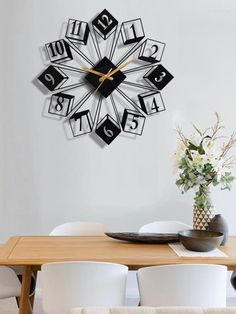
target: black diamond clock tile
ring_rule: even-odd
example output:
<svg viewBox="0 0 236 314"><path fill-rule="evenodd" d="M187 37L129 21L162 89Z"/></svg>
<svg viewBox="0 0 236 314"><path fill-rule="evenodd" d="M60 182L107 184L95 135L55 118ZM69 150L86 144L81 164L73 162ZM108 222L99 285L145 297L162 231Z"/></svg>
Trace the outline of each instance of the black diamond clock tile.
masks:
<svg viewBox="0 0 236 314"><path fill-rule="evenodd" d="M109 145L120 133L121 131L117 123L112 117L107 114L100 122L95 132L105 143Z"/></svg>
<svg viewBox="0 0 236 314"><path fill-rule="evenodd" d="M98 92L106 98L115 90L126 77L120 70L118 71L112 75L113 79L114 80L110 80L106 79L103 83L103 84L98 80L102 77L96 74L90 73L88 73L85 77L85 78L93 87L98 88L99 86ZM112 71L118 68L106 57L104 57L96 66L91 69L105 74L107 74L111 69ZM100 83L101 85L99 88Z"/></svg>
<svg viewBox="0 0 236 314"><path fill-rule="evenodd" d="M155 87L159 90L161 90L174 78L172 74L165 69L160 63L158 66L153 69L149 70L144 76L144 78L150 85Z"/></svg>

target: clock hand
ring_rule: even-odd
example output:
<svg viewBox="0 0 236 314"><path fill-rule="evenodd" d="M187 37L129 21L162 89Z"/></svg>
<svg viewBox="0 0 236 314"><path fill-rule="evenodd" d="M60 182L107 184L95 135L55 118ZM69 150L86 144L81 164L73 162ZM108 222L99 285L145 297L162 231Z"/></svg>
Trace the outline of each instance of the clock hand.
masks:
<svg viewBox="0 0 236 314"><path fill-rule="evenodd" d="M110 79L112 76L114 74L126 66L132 62L133 62L133 60L129 60L131 61L128 61L115 69L111 72L107 78L108 79ZM99 78L99 81L103 80L101 79L103 78Z"/></svg>
<svg viewBox="0 0 236 314"><path fill-rule="evenodd" d="M103 83L106 79L109 79L108 76L111 72L112 71L112 67L107 73L102 76L104 77L101 77L101 82L97 88L94 92L95 94L97 92Z"/></svg>
<svg viewBox="0 0 236 314"><path fill-rule="evenodd" d="M101 76L101 79L104 75L104 73L98 71L85 67L82 68L82 69L88 72L90 72L99 76ZM112 80L113 80L113 77L110 77L107 79Z"/></svg>

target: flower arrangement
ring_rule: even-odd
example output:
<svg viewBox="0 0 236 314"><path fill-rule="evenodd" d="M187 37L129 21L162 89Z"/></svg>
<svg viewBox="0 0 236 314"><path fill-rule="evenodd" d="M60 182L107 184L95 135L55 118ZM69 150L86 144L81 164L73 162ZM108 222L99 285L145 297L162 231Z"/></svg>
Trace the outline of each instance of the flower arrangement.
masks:
<svg viewBox="0 0 236 314"><path fill-rule="evenodd" d="M195 189L194 207L201 209L206 209L212 207L210 196L209 187L211 185L215 186L219 185L223 191L225 189L230 190L234 179L230 170L236 162L234 156L229 156L229 152L236 142L236 133L232 133L225 143L223 139L226 137L221 136L222 127L218 113L216 113L216 121L213 126L201 132L194 124L193 126L195 132L191 138L187 138L183 133L181 129L177 128L179 139L178 147L175 156L175 160L176 166L179 171L179 177L176 182L177 186L182 189L182 194L192 188Z"/></svg>

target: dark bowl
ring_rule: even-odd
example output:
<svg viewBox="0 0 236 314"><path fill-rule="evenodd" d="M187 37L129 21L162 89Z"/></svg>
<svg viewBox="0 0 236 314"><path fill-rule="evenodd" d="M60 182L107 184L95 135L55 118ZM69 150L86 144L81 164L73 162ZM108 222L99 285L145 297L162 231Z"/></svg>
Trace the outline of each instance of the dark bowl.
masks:
<svg viewBox="0 0 236 314"><path fill-rule="evenodd" d="M215 232L206 230L182 230L184 231L179 231L178 235L180 241L186 249L193 251L204 252L210 251L220 246L224 236L223 233L219 232Z"/></svg>

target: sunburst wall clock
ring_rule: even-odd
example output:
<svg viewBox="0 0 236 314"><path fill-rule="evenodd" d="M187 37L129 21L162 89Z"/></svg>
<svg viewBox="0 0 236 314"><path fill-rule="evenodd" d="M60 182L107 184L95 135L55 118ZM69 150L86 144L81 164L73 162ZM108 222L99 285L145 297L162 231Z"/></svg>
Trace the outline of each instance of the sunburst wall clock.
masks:
<svg viewBox="0 0 236 314"><path fill-rule="evenodd" d="M63 38L47 43L44 47L46 68L38 77L39 82L44 85L51 94L48 100L48 115L63 119L71 137L77 137L88 133L95 134L105 143L109 145L121 134L126 134L131 136L142 135L145 122L148 116L159 113L166 109L162 98L161 91L174 77L161 63L165 47L163 42L145 37L142 20L138 18L126 21L119 24L117 20L112 14L105 9L89 22L70 18L62 30Z"/></svg>

